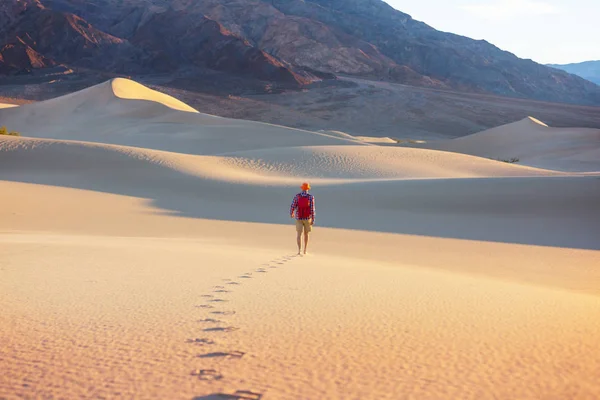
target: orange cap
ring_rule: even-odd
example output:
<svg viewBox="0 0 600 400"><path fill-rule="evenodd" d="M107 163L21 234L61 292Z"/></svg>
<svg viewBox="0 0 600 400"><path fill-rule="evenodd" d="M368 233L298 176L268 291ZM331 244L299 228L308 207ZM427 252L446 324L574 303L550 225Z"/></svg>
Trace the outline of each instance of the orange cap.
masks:
<svg viewBox="0 0 600 400"><path fill-rule="evenodd" d="M303 191L307 191L311 189L311 187L309 183L305 182L303 184L302 182L301 188Z"/></svg>

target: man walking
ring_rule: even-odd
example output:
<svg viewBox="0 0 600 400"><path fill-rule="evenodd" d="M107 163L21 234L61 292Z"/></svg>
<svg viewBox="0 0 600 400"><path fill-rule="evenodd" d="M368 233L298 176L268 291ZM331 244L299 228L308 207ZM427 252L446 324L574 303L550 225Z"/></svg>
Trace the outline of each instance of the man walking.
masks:
<svg viewBox="0 0 600 400"><path fill-rule="evenodd" d="M315 215L315 197L307 192L311 189L310 184L305 182L301 186L302 191L295 196L291 205L290 212L291 219L293 219L295 213L297 236L298 255L301 255L301 244L302 234L304 234L304 254L307 254L307 250L309 239L309 234L312 230L312 225L314 225Z"/></svg>

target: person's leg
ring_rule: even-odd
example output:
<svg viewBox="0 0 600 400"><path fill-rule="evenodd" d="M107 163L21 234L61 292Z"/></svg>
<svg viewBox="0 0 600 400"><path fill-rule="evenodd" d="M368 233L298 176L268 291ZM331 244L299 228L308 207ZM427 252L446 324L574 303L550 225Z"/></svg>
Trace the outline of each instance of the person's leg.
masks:
<svg viewBox="0 0 600 400"><path fill-rule="evenodd" d="M297 233L297 238L298 254L301 254L301 240L303 228L302 221L298 221L297 219L296 223Z"/></svg>
<svg viewBox="0 0 600 400"><path fill-rule="evenodd" d="M307 250L309 241L309 235L312 229L312 227L309 220L305 220L307 221L304 221L304 254L307 254Z"/></svg>
<svg viewBox="0 0 600 400"><path fill-rule="evenodd" d="M307 249L309 241L309 233L310 232L306 231L304 233L304 254L307 254Z"/></svg>

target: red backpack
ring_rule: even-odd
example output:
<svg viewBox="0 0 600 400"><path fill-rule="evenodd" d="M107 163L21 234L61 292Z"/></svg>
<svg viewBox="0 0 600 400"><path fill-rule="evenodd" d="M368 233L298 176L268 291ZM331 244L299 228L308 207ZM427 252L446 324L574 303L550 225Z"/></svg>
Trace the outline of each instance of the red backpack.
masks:
<svg viewBox="0 0 600 400"><path fill-rule="evenodd" d="M307 219L311 217L310 197L308 196L304 196L300 195L298 199L297 217L300 219Z"/></svg>

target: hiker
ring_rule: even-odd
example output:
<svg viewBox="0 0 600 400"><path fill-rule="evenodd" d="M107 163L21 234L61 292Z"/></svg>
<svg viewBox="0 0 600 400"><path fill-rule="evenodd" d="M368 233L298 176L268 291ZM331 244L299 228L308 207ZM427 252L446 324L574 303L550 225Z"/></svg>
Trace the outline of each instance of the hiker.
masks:
<svg viewBox="0 0 600 400"><path fill-rule="evenodd" d="M301 255L301 243L302 235L304 232L304 254L307 254L307 248L309 240L309 234L312 230L312 226L314 225L315 217L315 199L313 195L308 193L311 188L309 183L304 182L301 186L302 191L295 196L291 205L290 212L290 216L293 220L295 212L297 236L298 255Z"/></svg>

